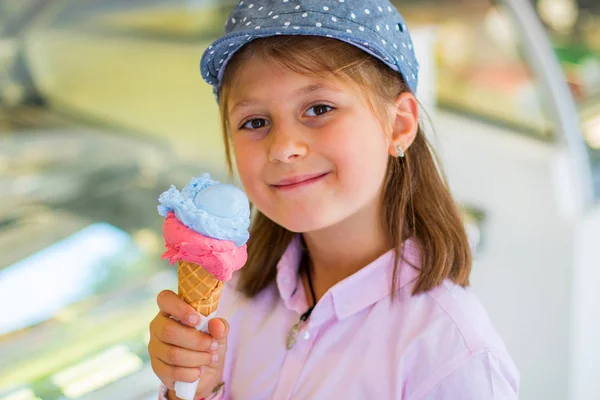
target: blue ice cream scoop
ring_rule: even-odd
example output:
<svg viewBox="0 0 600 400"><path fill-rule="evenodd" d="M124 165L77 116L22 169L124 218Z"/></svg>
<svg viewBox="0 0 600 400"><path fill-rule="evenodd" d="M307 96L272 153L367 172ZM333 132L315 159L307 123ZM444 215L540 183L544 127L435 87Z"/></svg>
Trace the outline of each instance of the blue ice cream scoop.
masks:
<svg viewBox="0 0 600 400"><path fill-rule="evenodd" d="M246 243L249 237L250 211L249 202L244 192L233 185L223 184L210 178L210 174L205 173L196 178L192 178L180 193L174 186L159 196L158 213L166 218L169 212L174 212L177 219L187 227L203 235L217 239L233 241L239 247Z"/></svg>

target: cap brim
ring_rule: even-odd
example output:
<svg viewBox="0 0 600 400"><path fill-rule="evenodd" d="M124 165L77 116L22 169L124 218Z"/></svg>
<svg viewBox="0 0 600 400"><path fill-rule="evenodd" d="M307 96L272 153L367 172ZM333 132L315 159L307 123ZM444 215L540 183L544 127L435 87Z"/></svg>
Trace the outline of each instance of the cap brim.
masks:
<svg viewBox="0 0 600 400"><path fill-rule="evenodd" d="M411 79L403 73L399 66L401 61L383 48L375 43L357 40L356 36L322 27L305 26L295 27L290 26L285 28L267 28L234 32L221 37L209 46L203 54L200 63L200 69L203 79L214 87L216 95L220 89L224 73L228 63L236 53L245 45L257 39L282 35L311 36L328 37L348 43L359 48L380 60L395 71L401 74L413 92L416 92L416 79Z"/></svg>

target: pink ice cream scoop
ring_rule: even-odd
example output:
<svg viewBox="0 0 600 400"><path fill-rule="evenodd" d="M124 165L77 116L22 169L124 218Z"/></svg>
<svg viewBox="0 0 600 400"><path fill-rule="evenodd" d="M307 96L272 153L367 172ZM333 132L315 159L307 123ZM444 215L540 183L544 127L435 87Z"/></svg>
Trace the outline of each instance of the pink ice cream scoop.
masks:
<svg viewBox="0 0 600 400"><path fill-rule="evenodd" d="M171 264L181 260L189 261L202 266L217 279L221 281L227 281L231 279L233 273L243 267L247 259L247 244L238 247L233 241L215 239L203 235L190 229L180 222L175 216L173 212L169 212L164 224L164 235L167 251L163 254L163 258L168 258Z"/></svg>

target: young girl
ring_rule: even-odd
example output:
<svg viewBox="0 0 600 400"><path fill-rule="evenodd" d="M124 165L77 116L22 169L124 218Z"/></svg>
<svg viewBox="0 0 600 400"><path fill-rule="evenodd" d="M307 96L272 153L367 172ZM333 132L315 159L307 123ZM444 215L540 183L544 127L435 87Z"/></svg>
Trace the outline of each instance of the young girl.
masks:
<svg viewBox="0 0 600 400"><path fill-rule="evenodd" d="M256 209L248 243L249 257L247 264L223 292L219 313L223 318L210 321L210 336L194 330L198 315L171 290L158 295L160 311L151 324L149 351L154 371L165 385L160 397L175 398L174 381L192 382L201 377L196 398L275 399L517 399L518 372L478 299L467 289L471 264L470 250L460 214L438 171L432 152L418 122L418 106L415 96L419 69L405 21L388 0L242 0L227 20L227 34L208 48L201 61L202 76L213 86L219 103L230 170L233 150L240 181Z"/></svg>

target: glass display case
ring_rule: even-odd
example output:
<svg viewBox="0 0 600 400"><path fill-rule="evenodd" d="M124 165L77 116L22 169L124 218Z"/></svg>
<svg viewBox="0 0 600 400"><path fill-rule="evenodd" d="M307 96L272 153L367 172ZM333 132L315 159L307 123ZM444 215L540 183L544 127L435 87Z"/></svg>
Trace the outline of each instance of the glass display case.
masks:
<svg viewBox="0 0 600 400"><path fill-rule="evenodd" d="M440 1L400 2L407 20L416 24L433 25L437 28L436 57L436 94L437 104L440 108L482 120L494 125L506 127L512 132L524 134L544 140L556 140L549 105L545 100L541 82L529 66L521 37L522 31L501 2L490 2L486 0ZM579 113L580 127L589 154L594 182L594 194L596 201L600 196L600 4L593 1L559 0L531 0L532 5L547 31L549 42L562 68Z"/></svg>
<svg viewBox="0 0 600 400"><path fill-rule="evenodd" d="M159 233L162 221L156 212L156 200L159 193L171 184L182 185L199 168L210 170L210 166L188 165L177 161L171 152L154 142L113 129L105 130L73 123L60 117L54 117L39 109L11 111L0 149L0 190L2 197L0 216L0 302L3 312L0 329L0 398L47 399L78 398L147 366L148 323L156 313L156 294L164 288L176 288L176 272L160 259L163 246ZM153 386L144 388L152 393L157 387Z"/></svg>
<svg viewBox="0 0 600 400"><path fill-rule="evenodd" d="M600 198L600 3L592 0L560 0L556 1L539 0L535 4L541 20L546 28L554 49L563 69L580 114L581 130L589 151L594 182L595 195L596 199Z"/></svg>
<svg viewBox="0 0 600 400"><path fill-rule="evenodd" d="M98 390L149 368L146 348L148 324L157 311L155 296L163 288L177 289L175 270L162 260L161 220L156 211L157 196L171 184L182 186L197 173L208 170L218 179L227 180L216 104L210 87L198 75L199 57L209 42L222 32L225 17L235 2L219 0L96 0L24 1L0 0L0 267L0 304L4 315L0 327L0 400L92 398ZM397 2L410 26L431 26L437 31L434 49L436 106L448 112L550 143L557 141L549 107L540 93L541 83L524 58L520 31L501 3L484 0L417 0ZM600 191L600 11L596 1L538 1L533 3L547 29L549 37L563 68L580 114L581 126L595 172L597 197ZM486 217L482 210L465 208L465 218L474 241L482 240L479 226ZM119 399L154 397L157 381L149 380L135 394L119 391ZM118 398L106 392L94 398ZM563 4L558 11L545 3ZM572 14L569 27L562 19Z"/></svg>

